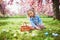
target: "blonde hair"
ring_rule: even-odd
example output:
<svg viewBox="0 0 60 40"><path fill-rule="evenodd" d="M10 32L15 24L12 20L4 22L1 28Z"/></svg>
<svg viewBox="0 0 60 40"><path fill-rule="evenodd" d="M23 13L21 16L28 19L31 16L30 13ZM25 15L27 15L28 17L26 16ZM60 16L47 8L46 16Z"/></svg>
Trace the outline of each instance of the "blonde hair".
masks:
<svg viewBox="0 0 60 40"><path fill-rule="evenodd" d="M27 15L29 11L32 11L35 15L35 13L34 9L30 9L27 11Z"/></svg>

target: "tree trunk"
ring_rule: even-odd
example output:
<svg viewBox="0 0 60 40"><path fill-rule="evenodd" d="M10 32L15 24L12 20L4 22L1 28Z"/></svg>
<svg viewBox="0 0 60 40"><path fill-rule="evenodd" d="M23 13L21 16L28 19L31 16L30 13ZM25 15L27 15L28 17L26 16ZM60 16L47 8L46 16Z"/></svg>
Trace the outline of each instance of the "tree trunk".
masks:
<svg viewBox="0 0 60 40"><path fill-rule="evenodd" d="M0 4L0 15L1 13L4 18L5 14L4 10Z"/></svg>
<svg viewBox="0 0 60 40"><path fill-rule="evenodd" d="M5 10L4 6L5 7L3 3L3 0L0 0L0 15L1 13L0 17L2 15L3 18L5 15L5 13L4 8Z"/></svg>
<svg viewBox="0 0 60 40"><path fill-rule="evenodd" d="M52 0L53 2L53 8L54 12L55 16L54 14L55 18L55 19L60 20L60 16L59 9L59 0Z"/></svg>

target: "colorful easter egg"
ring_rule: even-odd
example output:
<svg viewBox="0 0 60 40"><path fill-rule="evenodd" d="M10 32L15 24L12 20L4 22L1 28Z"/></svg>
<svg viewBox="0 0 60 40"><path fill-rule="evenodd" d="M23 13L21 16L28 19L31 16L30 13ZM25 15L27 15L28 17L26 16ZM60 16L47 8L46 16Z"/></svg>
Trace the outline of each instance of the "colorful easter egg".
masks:
<svg viewBox="0 0 60 40"><path fill-rule="evenodd" d="M47 36L49 33L47 32L43 33Z"/></svg>

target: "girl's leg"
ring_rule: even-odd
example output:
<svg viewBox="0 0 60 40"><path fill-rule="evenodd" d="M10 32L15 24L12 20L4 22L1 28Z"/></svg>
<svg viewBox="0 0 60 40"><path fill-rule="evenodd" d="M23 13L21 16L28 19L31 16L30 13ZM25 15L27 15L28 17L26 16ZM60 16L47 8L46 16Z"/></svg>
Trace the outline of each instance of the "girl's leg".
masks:
<svg viewBox="0 0 60 40"><path fill-rule="evenodd" d="M42 28L37 27L34 29L40 30Z"/></svg>
<svg viewBox="0 0 60 40"><path fill-rule="evenodd" d="M46 27L42 24L41 23L38 27L41 29L45 29Z"/></svg>
<svg viewBox="0 0 60 40"><path fill-rule="evenodd" d="M37 27L30 26L32 25L26 25L29 27L33 30L35 29L39 30L40 29L37 25Z"/></svg>

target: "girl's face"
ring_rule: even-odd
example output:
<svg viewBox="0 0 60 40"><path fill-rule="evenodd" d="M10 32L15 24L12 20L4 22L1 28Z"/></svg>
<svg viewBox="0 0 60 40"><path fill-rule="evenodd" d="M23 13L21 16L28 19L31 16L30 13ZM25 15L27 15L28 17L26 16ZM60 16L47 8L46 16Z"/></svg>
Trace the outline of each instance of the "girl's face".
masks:
<svg viewBox="0 0 60 40"><path fill-rule="evenodd" d="M32 11L29 11L28 14L29 17L34 17L35 15L36 14Z"/></svg>

